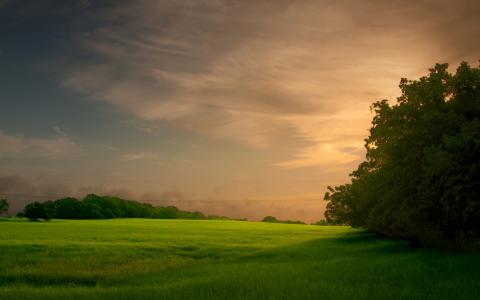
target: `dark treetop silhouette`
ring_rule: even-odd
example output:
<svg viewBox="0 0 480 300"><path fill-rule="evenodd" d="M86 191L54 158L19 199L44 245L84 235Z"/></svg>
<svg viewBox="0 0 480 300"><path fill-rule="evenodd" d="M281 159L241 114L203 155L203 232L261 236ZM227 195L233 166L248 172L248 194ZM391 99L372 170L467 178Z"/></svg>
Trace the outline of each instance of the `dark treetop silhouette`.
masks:
<svg viewBox="0 0 480 300"><path fill-rule="evenodd" d="M207 216L200 212L193 212L180 210L174 206L165 206L167 207L153 206L150 204L127 200L116 197L104 196L100 196L93 194L89 194L82 201L75 198L64 198L52 201L41 202L35 202L27 205L23 212L19 213L19 217L26 217L32 220L36 220L41 219L48 220L52 218L59 219L100 219L123 218L144 218L167 219L195 219L200 220L204 219L215 220L228 220L228 217L211 215Z"/></svg>
<svg viewBox="0 0 480 300"><path fill-rule="evenodd" d="M325 217L328 221L359 226L386 236L408 239L417 243L441 246L465 247L479 244L480 232L480 69L471 67L464 61L453 75L447 71L448 64L437 64L428 75L417 80L402 79L400 83L401 95L393 106L386 100L376 102L371 106L375 113L369 135L366 141L366 159L351 175L351 183L328 189L324 199L328 201Z"/></svg>

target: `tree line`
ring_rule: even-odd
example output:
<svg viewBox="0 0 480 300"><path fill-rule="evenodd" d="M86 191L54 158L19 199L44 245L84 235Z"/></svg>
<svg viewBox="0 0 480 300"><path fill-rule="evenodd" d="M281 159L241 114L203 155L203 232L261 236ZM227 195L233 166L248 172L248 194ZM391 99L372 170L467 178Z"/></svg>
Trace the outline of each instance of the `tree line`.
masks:
<svg viewBox="0 0 480 300"><path fill-rule="evenodd" d="M301 221L295 220L280 220L273 216L265 216L262 220L262 222L275 223L295 224L306 224L306 223Z"/></svg>
<svg viewBox="0 0 480 300"><path fill-rule="evenodd" d="M329 188L324 198L328 202L325 217L328 222L362 227L385 236L410 240L416 244L463 248L480 246L480 69L462 62L454 74L449 73L447 64L437 64L427 75L417 80L402 79L400 83L401 95L393 105L386 100L376 102L371 106L374 114L369 136L365 141L366 158L351 175L351 183Z"/></svg>
<svg viewBox="0 0 480 300"><path fill-rule="evenodd" d="M164 219L180 219L203 220L226 220L231 219L224 216L206 215L197 211L193 212L181 210L174 206L154 206L150 204L108 196L99 196L94 194L90 194L81 200L71 197L51 201L39 202L35 202L27 204L22 212L18 213L17 216L29 218L30 220L71 219L101 219L124 218L141 218Z"/></svg>

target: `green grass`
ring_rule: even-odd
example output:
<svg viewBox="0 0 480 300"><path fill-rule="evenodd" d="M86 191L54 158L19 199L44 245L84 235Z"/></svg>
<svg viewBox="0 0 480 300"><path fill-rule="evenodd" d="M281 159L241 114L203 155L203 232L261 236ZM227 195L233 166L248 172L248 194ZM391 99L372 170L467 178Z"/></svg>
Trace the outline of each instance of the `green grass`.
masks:
<svg viewBox="0 0 480 300"><path fill-rule="evenodd" d="M261 223L253 222L125 219L80 221L54 220L50 222L0 221L0 299L264 299L480 299L480 253L454 254L440 251L411 249L403 242L379 239L362 231L340 226L335 227Z"/></svg>

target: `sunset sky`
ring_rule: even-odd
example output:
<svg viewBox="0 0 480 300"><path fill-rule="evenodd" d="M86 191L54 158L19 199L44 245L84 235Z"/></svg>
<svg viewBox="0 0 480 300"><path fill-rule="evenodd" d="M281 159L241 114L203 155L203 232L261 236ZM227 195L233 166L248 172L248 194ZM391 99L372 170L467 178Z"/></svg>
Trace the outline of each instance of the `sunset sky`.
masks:
<svg viewBox="0 0 480 300"><path fill-rule="evenodd" d="M372 102L383 99L395 100L399 93L398 84L401 77L418 78L437 62L449 62L453 68L463 59L477 66L480 58L480 1L359 1L225 1L221 0L161 1L23 1L0 0L0 194L11 200L14 210L29 201L54 199L69 195L81 197L88 193L116 195L159 205L176 205L183 209L201 210L206 213L257 219L267 215L310 222L323 218L325 186L347 182L349 174L364 157L363 145L372 117L369 107Z"/></svg>

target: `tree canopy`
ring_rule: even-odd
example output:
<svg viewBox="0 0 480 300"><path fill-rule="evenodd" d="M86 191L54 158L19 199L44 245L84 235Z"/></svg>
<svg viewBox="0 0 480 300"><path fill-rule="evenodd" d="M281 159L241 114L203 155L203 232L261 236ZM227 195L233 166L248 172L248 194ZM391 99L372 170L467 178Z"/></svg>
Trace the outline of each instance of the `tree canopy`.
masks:
<svg viewBox="0 0 480 300"><path fill-rule="evenodd" d="M391 237L407 239L421 244L462 246L478 242L480 237L480 70L462 62L454 74L449 73L447 64L437 64L427 75L417 80L400 79L401 95L393 105L386 100L376 102L371 106L375 114L369 136L365 141L366 158L351 175L351 183L329 188L324 199L328 201L325 216L328 222L358 226Z"/></svg>
<svg viewBox="0 0 480 300"><path fill-rule="evenodd" d="M199 220L206 219L218 220L221 219L225 220L230 218L222 216L207 216L200 212L183 211L174 206L168 206L164 207L158 206L153 206L150 204L108 196L99 196L94 194L90 194L81 200L70 197L41 203L35 202L27 205L24 210L19 216L24 216L32 220L43 219L100 219L123 218L144 218L167 219L195 219ZM38 213L41 209L42 213Z"/></svg>
<svg viewBox="0 0 480 300"><path fill-rule="evenodd" d="M45 205L39 202L32 202L34 203L27 204L24 210L24 216L33 221L36 221L40 219L47 221L51 219L52 214Z"/></svg>
<svg viewBox="0 0 480 300"><path fill-rule="evenodd" d="M275 223L295 224L307 224L303 222L302 221L292 220L280 220L273 216L265 216L262 220L262 222Z"/></svg>

